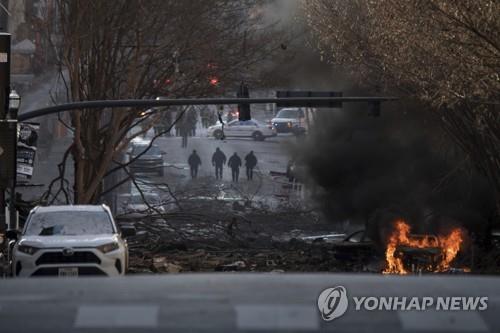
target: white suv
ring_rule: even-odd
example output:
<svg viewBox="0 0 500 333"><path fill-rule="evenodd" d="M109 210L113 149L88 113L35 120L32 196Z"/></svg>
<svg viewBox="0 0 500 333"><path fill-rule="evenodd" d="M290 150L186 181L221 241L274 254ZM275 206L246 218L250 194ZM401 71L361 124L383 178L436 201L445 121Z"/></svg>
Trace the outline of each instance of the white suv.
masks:
<svg viewBox="0 0 500 333"><path fill-rule="evenodd" d="M119 231L108 207L104 205L67 205L61 206L35 207L30 213L23 230L17 241L12 253L12 267L13 275L19 277L42 276L52 276L73 277L83 275L99 275L116 276L123 275L128 267L128 247L126 241L121 238L135 234L135 228L123 228Z"/></svg>
<svg viewBox="0 0 500 333"><path fill-rule="evenodd" d="M278 133L292 133L297 135L305 133L305 128L304 119L305 115L303 110L298 108L283 108L277 113L276 117L271 120L271 123Z"/></svg>

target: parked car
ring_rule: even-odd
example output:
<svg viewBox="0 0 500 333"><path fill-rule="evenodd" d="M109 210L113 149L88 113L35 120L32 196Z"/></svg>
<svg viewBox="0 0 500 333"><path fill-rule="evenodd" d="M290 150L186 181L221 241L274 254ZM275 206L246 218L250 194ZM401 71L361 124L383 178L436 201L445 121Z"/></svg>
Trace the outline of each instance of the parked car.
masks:
<svg viewBox="0 0 500 333"><path fill-rule="evenodd" d="M162 203L159 193L147 192L142 195L139 193L134 193L130 195L126 195L122 196L123 200L123 203L120 215L127 218L142 217L152 215L161 214L165 213L165 208Z"/></svg>
<svg viewBox="0 0 500 333"><path fill-rule="evenodd" d="M277 133L292 133L297 135L304 134L306 130L305 129L304 120L305 116L303 111L298 108L283 108L277 113L276 117L271 120L272 126L276 129Z"/></svg>
<svg viewBox="0 0 500 333"><path fill-rule="evenodd" d="M62 206L35 207L30 213L21 234L9 231L9 238L17 239L12 254L12 272L15 277L47 276L76 277L82 275L100 275L115 276L124 275L128 267L128 246L124 238L135 234L133 227L123 227L119 230L108 207L104 205L68 205Z"/></svg>
<svg viewBox="0 0 500 333"><path fill-rule="evenodd" d="M130 164L129 168L132 173L156 173L160 176L164 176L163 157L166 153L160 150L160 148L156 145L152 145L148 150L149 143L142 141L138 141L132 145L129 153L130 159L138 158Z"/></svg>
<svg viewBox="0 0 500 333"><path fill-rule="evenodd" d="M258 121L254 120L241 121L239 120L233 120L224 126L224 130L222 130L222 125L220 124L215 125L208 128L207 135L210 137L214 137L217 139L221 139L225 136L226 137L247 137L252 138L257 141L262 141L266 139L264 138L272 137L277 135L276 130L272 127Z"/></svg>

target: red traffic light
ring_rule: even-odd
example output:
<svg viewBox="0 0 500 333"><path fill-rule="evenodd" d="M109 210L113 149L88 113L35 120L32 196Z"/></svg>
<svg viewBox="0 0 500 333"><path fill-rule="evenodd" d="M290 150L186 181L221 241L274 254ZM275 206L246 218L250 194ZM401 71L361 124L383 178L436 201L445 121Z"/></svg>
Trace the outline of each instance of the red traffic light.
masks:
<svg viewBox="0 0 500 333"><path fill-rule="evenodd" d="M211 85L215 85L214 86L218 84L219 82L218 78L214 77L211 77L209 81Z"/></svg>

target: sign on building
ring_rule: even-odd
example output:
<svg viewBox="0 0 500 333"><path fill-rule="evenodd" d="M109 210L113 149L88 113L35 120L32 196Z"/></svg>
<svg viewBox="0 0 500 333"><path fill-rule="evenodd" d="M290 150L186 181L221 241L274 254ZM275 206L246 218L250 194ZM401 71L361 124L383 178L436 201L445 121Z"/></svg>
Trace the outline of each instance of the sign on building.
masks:
<svg viewBox="0 0 500 333"><path fill-rule="evenodd" d="M18 128L18 132L19 136L17 144L17 175L19 180L26 179L30 179L33 175L34 165L36 154L37 149L38 133L40 125L37 123L19 123Z"/></svg>

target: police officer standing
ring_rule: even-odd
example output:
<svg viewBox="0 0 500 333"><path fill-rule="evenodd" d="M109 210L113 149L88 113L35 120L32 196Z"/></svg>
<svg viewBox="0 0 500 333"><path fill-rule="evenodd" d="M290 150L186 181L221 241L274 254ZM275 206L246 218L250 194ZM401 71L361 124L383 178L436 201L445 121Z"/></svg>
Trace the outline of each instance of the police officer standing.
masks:
<svg viewBox="0 0 500 333"><path fill-rule="evenodd" d="M245 156L245 162L246 170L247 180L252 180L253 178L253 170L257 164L257 159L253 151L249 151L251 152Z"/></svg>
<svg viewBox="0 0 500 333"><path fill-rule="evenodd" d="M217 147L215 152L212 157L212 165L215 166L216 179L222 179L222 174L223 166L226 162L226 155Z"/></svg>
<svg viewBox="0 0 500 333"><path fill-rule="evenodd" d="M239 170L242 164L241 158L238 156L236 152L229 158L228 165L232 171L232 181L234 182L238 182L239 174Z"/></svg>
<svg viewBox="0 0 500 333"><path fill-rule="evenodd" d="M197 178L198 170L199 166L202 164L199 156L196 151L197 150L193 150L192 154L189 156L188 161L189 167L190 165L191 175L192 179L193 179Z"/></svg>

